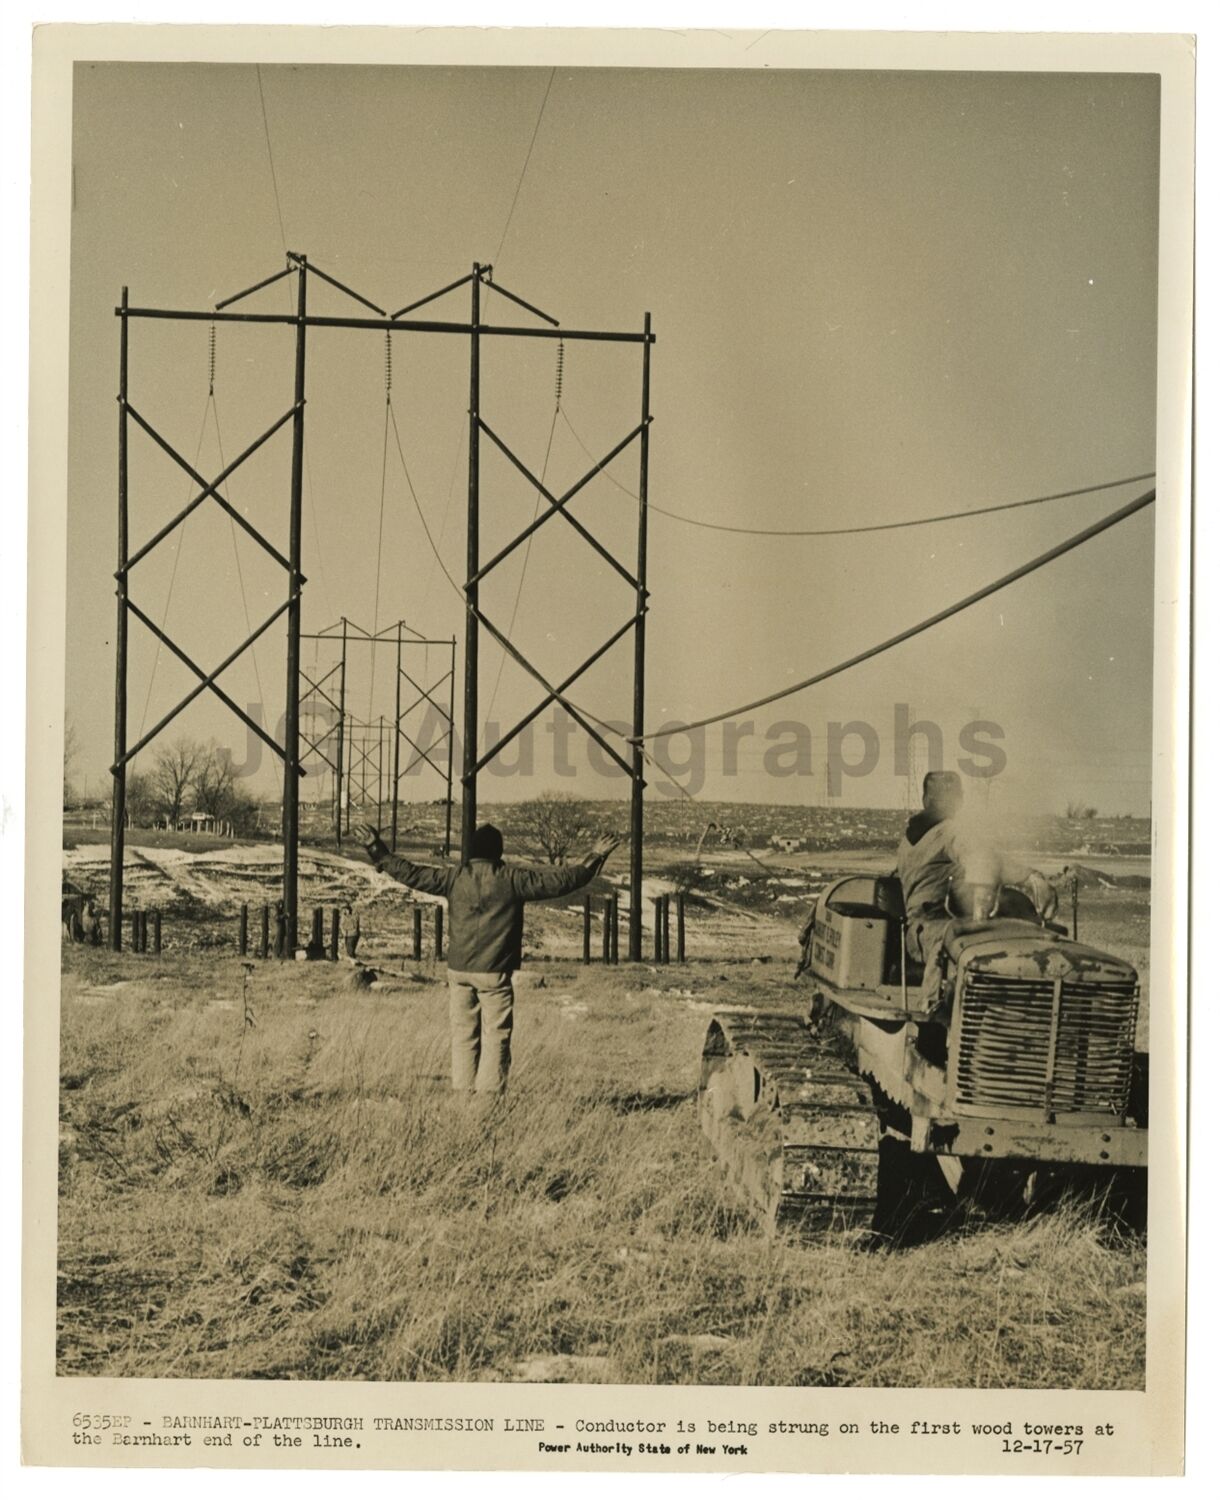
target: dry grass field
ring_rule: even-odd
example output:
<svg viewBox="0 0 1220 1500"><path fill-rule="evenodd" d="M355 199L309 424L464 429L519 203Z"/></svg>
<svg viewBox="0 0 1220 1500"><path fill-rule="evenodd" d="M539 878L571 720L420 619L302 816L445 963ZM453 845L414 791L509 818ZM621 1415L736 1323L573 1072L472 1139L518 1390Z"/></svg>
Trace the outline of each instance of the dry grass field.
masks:
<svg viewBox="0 0 1220 1500"><path fill-rule="evenodd" d="M692 918L689 965L582 967L573 910L536 911L527 929L535 955L520 988L511 1092L487 1115L449 1094L443 975L433 961L413 965L389 927L369 938L381 976L371 989L354 988L347 963L241 964L228 942L143 955L67 948L62 1009L58 1371L112 1376L1138 1389L1144 1380L1144 1244L1079 1203L1013 1223L968 1222L918 1247L879 1250L842 1234L811 1245L762 1237L727 1189L698 1129L692 1092L707 1015L720 1004L801 1007L788 908L759 914L708 902ZM1147 892L1088 891L1081 937L1146 956Z"/></svg>

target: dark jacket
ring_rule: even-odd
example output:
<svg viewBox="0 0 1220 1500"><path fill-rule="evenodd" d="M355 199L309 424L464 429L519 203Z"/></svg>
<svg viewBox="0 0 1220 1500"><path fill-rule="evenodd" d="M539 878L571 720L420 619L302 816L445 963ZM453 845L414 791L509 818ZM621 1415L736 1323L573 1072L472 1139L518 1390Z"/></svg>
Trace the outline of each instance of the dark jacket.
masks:
<svg viewBox="0 0 1220 1500"><path fill-rule="evenodd" d="M449 969L461 972L504 973L521 968L524 903L565 895L587 884L601 868L602 860L554 867L514 867L501 862L474 860L462 866L422 866L391 854L376 860L377 868L411 889L446 898L449 905Z"/></svg>

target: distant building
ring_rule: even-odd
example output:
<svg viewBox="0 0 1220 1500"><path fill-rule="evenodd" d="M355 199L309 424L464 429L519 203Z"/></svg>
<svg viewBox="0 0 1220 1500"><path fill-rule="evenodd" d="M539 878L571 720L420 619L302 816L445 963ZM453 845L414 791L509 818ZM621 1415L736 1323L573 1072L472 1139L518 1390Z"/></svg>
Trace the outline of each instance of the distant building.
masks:
<svg viewBox="0 0 1220 1500"><path fill-rule="evenodd" d="M785 853L792 853L801 852L805 846L805 840L796 836L774 834L769 841L770 847Z"/></svg>

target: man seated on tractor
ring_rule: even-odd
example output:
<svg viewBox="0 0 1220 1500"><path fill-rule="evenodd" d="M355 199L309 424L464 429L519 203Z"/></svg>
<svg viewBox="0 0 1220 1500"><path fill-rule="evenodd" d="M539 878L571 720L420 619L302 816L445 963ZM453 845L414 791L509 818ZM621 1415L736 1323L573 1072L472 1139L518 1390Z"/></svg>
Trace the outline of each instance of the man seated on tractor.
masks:
<svg viewBox="0 0 1220 1500"><path fill-rule="evenodd" d="M989 840L963 825L959 818L963 800L962 781L956 772L932 771L923 778L923 808L910 819L899 847L896 872L901 884L906 916L906 949L909 957L924 964L930 976L933 958L949 923L957 918L985 919L1009 913L1004 910L1004 886L1020 886L1032 905L1034 916L1053 916L1055 893L1046 877L1002 855Z"/></svg>

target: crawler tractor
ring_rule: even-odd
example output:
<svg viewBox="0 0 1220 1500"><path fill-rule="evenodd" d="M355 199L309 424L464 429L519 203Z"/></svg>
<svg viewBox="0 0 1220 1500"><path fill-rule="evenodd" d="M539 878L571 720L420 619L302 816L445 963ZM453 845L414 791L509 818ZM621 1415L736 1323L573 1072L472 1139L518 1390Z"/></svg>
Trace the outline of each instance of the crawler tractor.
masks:
<svg viewBox="0 0 1220 1500"><path fill-rule="evenodd" d="M951 920L929 975L907 955L901 888L894 877L849 876L820 893L804 933L801 967L813 990L808 1016L728 1009L711 1020L702 1058L699 1098L700 1124L764 1226L813 1233L842 1226L893 1232L930 1176L948 1193L985 1200L984 1185L1030 1195L1038 1183L1074 1175L1145 1181L1147 1058L1134 1050L1139 993L1137 974L1129 964L1068 937L1066 930L1040 916L1024 893L1006 888L993 916Z"/></svg>

